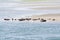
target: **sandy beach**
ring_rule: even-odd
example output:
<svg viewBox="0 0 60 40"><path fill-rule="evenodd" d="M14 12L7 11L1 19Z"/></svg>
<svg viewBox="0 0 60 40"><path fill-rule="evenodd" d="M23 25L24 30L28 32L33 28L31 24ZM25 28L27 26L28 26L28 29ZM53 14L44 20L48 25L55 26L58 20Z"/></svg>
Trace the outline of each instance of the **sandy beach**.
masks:
<svg viewBox="0 0 60 40"><path fill-rule="evenodd" d="M30 9L37 10L41 10L52 9L60 9L60 7L47 7L43 8L32 8Z"/></svg>
<svg viewBox="0 0 60 40"><path fill-rule="evenodd" d="M60 14L46 14L42 15L34 15L33 14L32 19L40 20L43 19L49 22L52 21L56 21L56 22L60 21Z"/></svg>

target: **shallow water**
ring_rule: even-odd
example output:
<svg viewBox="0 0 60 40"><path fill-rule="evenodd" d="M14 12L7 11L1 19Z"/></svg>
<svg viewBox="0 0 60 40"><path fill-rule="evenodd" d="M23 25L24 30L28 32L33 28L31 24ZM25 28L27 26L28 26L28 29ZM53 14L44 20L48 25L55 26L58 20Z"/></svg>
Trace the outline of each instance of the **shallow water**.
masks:
<svg viewBox="0 0 60 40"><path fill-rule="evenodd" d="M49 22L43 23L39 22L41 23L37 22L0 22L0 40L60 40L60 23L58 22Z"/></svg>

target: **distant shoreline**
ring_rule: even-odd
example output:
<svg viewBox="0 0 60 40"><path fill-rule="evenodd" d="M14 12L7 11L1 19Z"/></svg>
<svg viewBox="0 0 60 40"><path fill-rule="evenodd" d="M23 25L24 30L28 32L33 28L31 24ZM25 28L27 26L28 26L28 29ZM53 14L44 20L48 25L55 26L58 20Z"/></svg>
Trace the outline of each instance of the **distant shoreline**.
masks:
<svg viewBox="0 0 60 40"><path fill-rule="evenodd" d="M43 15L32 15L31 17L23 18L15 18L17 19L13 18L9 19L10 18L5 18L2 20L7 21L25 21L38 22L59 22L60 20L60 14L45 14Z"/></svg>

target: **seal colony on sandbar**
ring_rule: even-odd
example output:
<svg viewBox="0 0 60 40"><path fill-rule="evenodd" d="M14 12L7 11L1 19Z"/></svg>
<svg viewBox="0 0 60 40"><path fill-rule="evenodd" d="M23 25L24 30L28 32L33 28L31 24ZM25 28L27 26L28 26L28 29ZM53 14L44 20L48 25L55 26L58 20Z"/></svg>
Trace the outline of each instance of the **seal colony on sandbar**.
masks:
<svg viewBox="0 0 60 40"><path fill-rule="evenodd" d="M55 22L60 21L60 14L45 14L43 15L32 15L31 18L21 18L17 19L11 18L12 19L6 18L3 20L8 21L10 20L15 21L13 20L17 21L15 20L22 21L31 21L29 20L35 21L46 22L55 21L57 21Z"/></svg>

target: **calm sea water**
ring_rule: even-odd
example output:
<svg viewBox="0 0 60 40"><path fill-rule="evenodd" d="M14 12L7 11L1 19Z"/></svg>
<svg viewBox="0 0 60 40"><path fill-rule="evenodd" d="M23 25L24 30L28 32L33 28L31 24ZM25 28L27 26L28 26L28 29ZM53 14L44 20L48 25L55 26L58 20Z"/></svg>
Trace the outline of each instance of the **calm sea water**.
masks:
<svg viewBox="0 0 60 40"><path fill-rule="evenodd" d="M38 22L0 22L0 40L60 40L60 23L58 22L48 22L44 23Z"/></svg>

